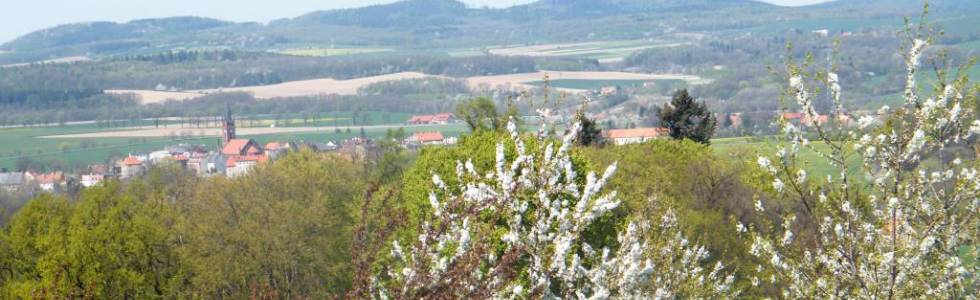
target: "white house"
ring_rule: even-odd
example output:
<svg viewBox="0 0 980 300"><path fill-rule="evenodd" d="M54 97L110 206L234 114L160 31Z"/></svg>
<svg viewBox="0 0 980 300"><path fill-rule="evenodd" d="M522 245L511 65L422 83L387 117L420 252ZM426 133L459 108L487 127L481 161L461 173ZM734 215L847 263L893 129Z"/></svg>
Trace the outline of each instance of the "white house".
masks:
<svg viewBox="0 0 980 300"><path fill-rule="evenodd" d="M641 143L664 136L669 135L669 130L665 128L635 128L633 129L615 129L607 131L607 138L615 144L618 145Z"/></svg>

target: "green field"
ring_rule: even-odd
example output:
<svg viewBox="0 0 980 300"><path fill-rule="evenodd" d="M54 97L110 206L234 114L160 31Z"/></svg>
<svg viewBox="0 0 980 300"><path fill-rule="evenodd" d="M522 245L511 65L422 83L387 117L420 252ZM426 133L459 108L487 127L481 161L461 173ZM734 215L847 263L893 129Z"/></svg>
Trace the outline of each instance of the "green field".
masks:
<svg viewBox="0 0 980 300"><path fill-rule="evenodd" d="M27 158L51 167L69 171L82 169L90 164L103 163L112 156L118 156L130 153L145 153L161 149L167 145L184 144L206 145L216 148L220 142L218 137L197 135L198 128L188 126L189 136L149 138L99 138L95 139L69 138L48 139L42 136L75 134L125 130L125 127L102 128L93 124L22 128L0 128L0 168L15 169L19 161ZM317 126L315 127L339 126L343 128L340 133L332 132L292 133L248 136L264 143L271 141L299 141L322 142L341 140L359 135L361 126L392 124L402 124L411 116L405 113L365 112L357 113L359 121L354 125L352 111L338 113L321 113L316 121L311 118L305 123L301 114L261 115L237 120L241 127L267 127L274 123L279 127ZM457 136L466 129L459 125L448 125L436 128L448 136ZM387 129L366 129L366 135L373 137L384 136ZM155 122L148 119L134 123L126 121L126 125L153 126ZM410 133L421 130L433 130L433 127L416 128L406 127L406 132ZM171 128L179 127L173 120L160 122ZM348 127L351 132L346 134Z"/></svg>
<svg viewBox="0 0 980 300"><path fill-rule="evenodd" d="M542 44L496 46L473 48L445 49L445 53L453 57L483 56L489 52L500 51L507 52L502 55L526 55L548 57L570 57L588 59L613 59L626 57L636 52L652 48L670 47L688 42L682 39L653 40L620 40L593 42L581 44L564 45L556 44L552 45ZM534 47L548 47L548 49L531 49Z"/></svg>
<svg viewBox="0 0 980 300"><path fill-rule="evenodd" d="M644 83L653 81L659 84L665 84L673 86L686 84L683 80L600 80L578 79L561 79L549 81L549 86L556 88L578 89L585 90L595 90L609 86L617 86L625 88L639 88L643 87ZM545 81L535 81L533 82L528 82L528 84L536 86L543 86Z"/></svg>
<svg viewBox="0 0 980 300"><path fill-rule="evenodd" d="M778 145L774 142L766 141L760 141L756 139L748 138L728 138L726 139L718 139L712 140L712 146L717 154L724 155L753 160L760 155L774 156ZM815 152L810 150L801 150L799 158L805 169L811 174L811 178L822 178L828 175L838 176L836 169L832 167L829 163ZM850 171L851 178L858 180L865 180L861 167L862 161L858 155L849 155L847 160ZM814 142L815 150L825 153L830 153L831 149L827 144L820 142ZM849 146L848 150L854 151Z"/></svg>
<svg viewBox="0 0 980 300"><path fill-rule="evenodd" d="M276 53L299 56L311 56L317 57L340 56L387 52L393 51L392 49L382 48L299 48L295 49L289 49L276 51Z"/></svg>
<svg viewBox="0 0 980 300"><path fill-rule="evenodd" d="M161 148L165 146L180 143L209 144L218 142L217 138L190 137L173 139L169 137L157 138L111 138L89 139L51 139L39 138L43 136L86 133L120 129L101 129L93 125L72 125L74 126L39 128L12 128L0 129L0 168L14 169L17 165L17 161L24 157L68 170L77 169L88 164L103 162L113 155L123 155L128 153L145 152Z"/></svg>

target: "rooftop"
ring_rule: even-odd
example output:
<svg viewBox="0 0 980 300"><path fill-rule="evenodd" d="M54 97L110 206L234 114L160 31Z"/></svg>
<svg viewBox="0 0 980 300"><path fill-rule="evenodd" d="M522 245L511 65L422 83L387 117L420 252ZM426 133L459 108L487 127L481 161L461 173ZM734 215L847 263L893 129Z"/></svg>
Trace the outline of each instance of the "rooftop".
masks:
<svg viewBox="0 0 980 300"><path fill-rule="evenodd" d="M653 138L669 134L669 130L666 128L635 128L631 129L616 129L608 130L607 136L612 139L627 138Z"/></svg>

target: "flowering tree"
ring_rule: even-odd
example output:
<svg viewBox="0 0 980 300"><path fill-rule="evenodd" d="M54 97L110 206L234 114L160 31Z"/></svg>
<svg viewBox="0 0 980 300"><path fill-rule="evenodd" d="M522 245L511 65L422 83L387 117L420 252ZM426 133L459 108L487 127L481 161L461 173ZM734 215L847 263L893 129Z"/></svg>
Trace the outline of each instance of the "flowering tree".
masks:
<svg viewBox="0 0 980 300"><path fill-rule="evenodd" d="M384 299L453 298L634 299L686 297L726 298L738 295L732 288L733 276L723 274L723 264L706 270L700 265L707 257L706 250L687 241L677 228L674 215L668 210L658 226L651 226L646 222L630 222L620 233L600 225L609 222L612 211L620 204L613 193L602 193L603 187L615 171L616 165L610 166L600 177L591 172L582 178L569 152L581 126L575 125L557 147L542 138L521 137L512 122L508 128L513 155L506 154L511 146L497 144L495 168L484 173L475 169L472 162L457 162L458 186L449 186L436 174L432 179L437 189L429 195L432 217L424 223L416 240L406 249L395 241L391 253L392 262L374 281L371 297ZM650 232L659 232L664 242L651 244L643 238Z"/></svg>
<svg viewBox="0 0 980 300"><path fill-rule="evenodd" d="M976 298L977 250L979 176L976 161L967 163L959 158L948 161L939 155L949 148L964 144L980 127L973 110L977 92L964 75L944 83L941 75L934 97L922 98L915 82L921 56L932 40L924 36L925 24L907 31L910 46L905 57L907 68L903 105L892 113L886 106L879 113L890 117L883 125L876 125L873 117L861 117L858 131L850 131L840 122L835 128L814 122L803 127L783 122L783 133L789 142L779 148L775 157L758 157L758 164L773 176L772 186L777 192L800 200L816 224L816 238L806 241L793 241L801 229L794 216L786 216L783 225L774 229L783 233L774 241L754 232L751 252L769 263L759 268L773 271L769 281L781 285L785 298L846 298L869 299L942 298ZM833 100L835 115L843 121L844 115L839 77L832 71L807 73L812 66L789 63L789 93L800 107L805 119L817 120L818 115L812 103L819 90L810 88L814 82L826 87L826 96ZM816 152L839 172L824 179L810 181L797 155L801 149ZM858 171L846 163L851 155L859 155L863 163ZM856 172L866 174L867 180L849 178ZM808 141L808 136L816 136L819 142ZM816 145L821 143L829 146L829 151ZM765 205L759 202L756 209L765 210ZM963 262L964 257L973 257L971 262Z"/></svg>

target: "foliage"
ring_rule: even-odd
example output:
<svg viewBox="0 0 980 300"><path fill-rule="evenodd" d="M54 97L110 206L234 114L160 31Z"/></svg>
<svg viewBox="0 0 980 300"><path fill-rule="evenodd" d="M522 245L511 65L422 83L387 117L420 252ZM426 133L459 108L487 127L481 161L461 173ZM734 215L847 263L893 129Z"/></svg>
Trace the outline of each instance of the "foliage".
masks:
<svg viewBox="0 0 980 300"><path fill-rule="evenodd" d="M715 116L708 109L705 103L697 103L693 97L691 97L685 88L675 93L670 103L666 104L662 107L657 107L657 112L662 126L667 128L670 132L670 136L675 139L688 139L708 145L717 125Z"/></svg>
<svg viewBox="0 0 980 300"><path fill-rule="evenodd" d="M674 297L678 286L696 279L702 291L715 297L730 296L733 277L723 278L721 263L709 272L695 266L707 256L702 247L690 245L678 231L669 242L652 249L640 238L647 222L631 223L618 236L618 251L606 244L617 233L613 231L595 231L594 227L619 205L614 193L601 196L600 191L615 171L615 165L609 167L600 178L590 171L584 180L579 177L569 152L580 127L576 124L557 149L550 143L540 147L529 146L516 130L516 125L509 123L510 139L514 158L509 159L503 143L497 144L493 167L488 172L478 171L472 161L456 162L456 184L448 185L438 174L431 176L435 189L428 195L432 212L422 224L417 240L404 250L396 240L390 253L396 264L388 267L375 282L373 297L417 298L510 297L551 298L620 297L627 298ZM677 259L657 265L648 257L668 253ZM662 229L671 233L673 215L667 212Z"/></svg>
<svg viewBox="0 0 980 300"><path fill-rule="evenodd" d="M14 271L2 287L4 294L17 298L161 298L166 295L175 295L180 285L181 266L172 247L168 230L159 226L160 207L136 199L125 193L117 183L83 192L77 205L71 205L64 199L44 196L32 202L16 216L8 230L9 242L14 254Z"/></svg>
<svg viewBox="0 0 980 300"><path fill-rule="evenodd" d="M769 202L770 212L760 213L753 210L753 201L758 197L765 197L764 190L766 186L760 179L765 174L742 161L741 156L715 154L712 148L689 140L668 140L658 139L646 143L620 146L609 146L602 148L581 148L576 150L600 169L617 162L617 176L612 177L608 184L608 188L616 191L625 208L634 216L656 216L662 214L665 206L672 208L676 213L678 226L688 237L701 243L712 255L704 263L706 268L717 262L723 262L736 276L736 284L746 297L768 296L765 290L752 287L748 279L758 262L756 258L748 253L749 244L738 236L734 223L753 224L766 224L779 218L773 211L796 211L794 203ZM648 239L657 240L663 236L650 233ZM661 200L656 204L649 201L652 196Z"/></svg>
<svg viewBox="0 0 980 300"><path fill-rule="evenodd" d="M506 119L501 117L501 113L498 112L496 104L490 98L482 97L481 97L458 103L456 109L456 117L464 121L473 132L486 130L495 131L503 130L503 125Z"/></svg>
<svg viewBox="0 0 980 300"><path fill-rule="evenodd" d="M801 227L793 214L785 216L783 224L773 229L782 231L782 238L768 239L754 234L752 253L767 261L764 267L774 271L772 285L782 286L785 298L975 298L978 264L963 259L976 260L980 184L976 164L963 162L960 158L936 165L927 163L927 159L969 139L980 127L973 104L977 99L978 90L962 74L951 81L942 81L942 71L933 96L927 98L921 97L916 81L920 57L932 42L924 25L906 30L909 42L908 52L904 56L907 68L902 106L893 111L884 126L874 127L870 119L861 121L863 132L812 126L820 140L831 146L831 151L821 155L840 172L813 182L800 167L797 156L800 149L813 147L805 135L807 130L785 122L782 129L789 144L778 151L774 161L767 157L759 157L758 164L772 175L771 184L776 192L798 200L807 207L806 215L817 221L816 239L800 241L797 237ZM819 90L808 87L814 84L824 85L835 106L834 114L843 114L839 77L833 70L813 72L808 61L800 65L790 62L788 94L794 97L803 114L813 117L816 113L812 101ZM853 142L855 154L863 159L862 172L874 180L862 184L850 178L849 166L845 162Z"/></svg>
<svg viewBox="0 0 980 300"><path fill-rule="evenodd" d="M85 189L76 201L45 195L31 201L12 218L0 235L0 263L0 298L254 298L327 298L342 295L349 288L351 279L351 231L357 215L352 211L364 192L365 169L343 158L300 152L291 154L240 179L196 179L175 165L155 166L146 178L126 183L109 182L104 186Z"/></svg>
<svg viewBox="0 0 980 300"><path fill-rule="evenodd" d="M573 122L580 124L582 128L575 140L577 146L600 146L605 144L604 138L597 122L585 115L584 109L581 109L576 112Z"/></svg>

